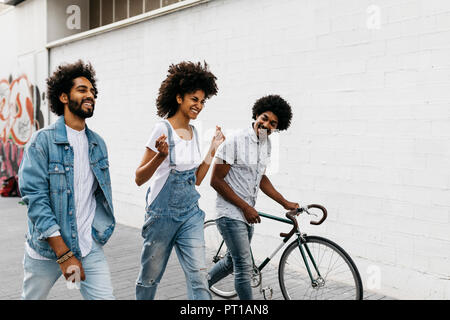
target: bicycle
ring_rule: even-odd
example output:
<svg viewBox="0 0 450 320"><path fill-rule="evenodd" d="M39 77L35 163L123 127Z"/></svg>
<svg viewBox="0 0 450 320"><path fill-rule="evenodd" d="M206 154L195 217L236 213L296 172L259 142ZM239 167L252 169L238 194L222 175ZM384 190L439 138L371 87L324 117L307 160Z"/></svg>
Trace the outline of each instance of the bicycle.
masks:
<svg viewBox="0 0 450 320"><path fill-rule="evenodd" d="M261 217L293 225L289 233L279 233L283 239L281 244L257 267L252 252L253 268L252 287L259 287L265 299L271 299L273 294L273 288L263 288L262 281L262 271L273 258L287 243L295 235L296 239L290 243L282 253L278 267L278 278L283 297L287 300L308 299L320 300L335 299L344 300L348 299L363 300L363 288L359 271L351 258L339 245L323 237L311 236L301 232L297 221L296 216L302 213L318 216L308 210L315 208L321 210L323 214L320 221L309 221L313 225L321 225L327 217L327 210L322 205L312 204L286 213L286 219L261 212L258 212ZM226 245L216 226L215 220L209 220L204 223L205 238L208 267L224 258L228 254ZM212 286L210 290L215 294L224 298L232 298L237 296L234 286L234 278L232 273Z"/></svg>

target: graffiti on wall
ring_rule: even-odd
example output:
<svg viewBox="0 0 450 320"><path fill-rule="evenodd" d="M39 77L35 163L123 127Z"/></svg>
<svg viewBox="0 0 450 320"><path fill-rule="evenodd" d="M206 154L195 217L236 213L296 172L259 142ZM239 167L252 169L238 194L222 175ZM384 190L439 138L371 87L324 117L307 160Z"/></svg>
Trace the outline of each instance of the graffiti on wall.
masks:
<svg viewBox="0 0 450 320"><path fill-rule="evenodd" d="M41 103L41 95L38 87L31 84L26 75L22 75L15 79L11 76L7 79L0 79L0 178L9 177L17 175L18 169L23 156L23 150L25 145L30 139L34 131L40 129L44 124L44 118L40 109Z"/></svg>

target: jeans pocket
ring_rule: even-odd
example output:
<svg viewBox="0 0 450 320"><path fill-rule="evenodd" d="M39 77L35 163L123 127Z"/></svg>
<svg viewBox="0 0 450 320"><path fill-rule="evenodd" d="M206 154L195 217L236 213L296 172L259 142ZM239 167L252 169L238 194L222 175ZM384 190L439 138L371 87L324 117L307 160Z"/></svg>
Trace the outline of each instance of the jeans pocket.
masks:
<svg viewBox="0 0 450 320"><path fill-rule="evenodd" d="M145 214L145 221L142 228L141 234L143 238L146 238L148 234L151 229L151 227L160 217L160 216L154 213L150 212Z"/></svg>

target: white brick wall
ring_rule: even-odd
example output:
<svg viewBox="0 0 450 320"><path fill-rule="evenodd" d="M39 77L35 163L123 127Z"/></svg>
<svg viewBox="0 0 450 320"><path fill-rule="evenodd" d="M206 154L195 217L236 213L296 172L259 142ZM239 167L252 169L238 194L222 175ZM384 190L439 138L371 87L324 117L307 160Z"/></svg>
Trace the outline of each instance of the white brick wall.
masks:
<svg viewBox="0 0 450 320"><path fill-rule="evenodd" d="M206 4L51 50L51 66L81 58L92 61L98 73L100 93L95 118L88 123L105 137L109 147L116 214L120 222L141 227L146 186L139 188L134 185L134 172L142 156L145 143L156 121L154 104L160 82L164 79L168 65L183 60L206 60L219 78L219 95L209 101L197 124L204 132L219 123L226 131L249 125L252 103L260 96L270 93L279 93L295 107L292 128L279 136L279 170L270 177L286 198L303 203L321 203L329 209L329 219L323 226L315 227L305 224L304 231L328 237L340 244L355 258L366 286L373 266L380 268L381 284L376 290L385 294L407 299L450 299L450 105L450 0L339 0L282 0L213 0ZM209 217L213 216L215 193L208 185L209 175L199 190L202 194L201 205ZM269 253L260 242L262 238L277 237L271 230L274 224L266 222L257 227L255 246L261 255ZM366 25L369 4L379 6L381 27L369 30ZM261 194L257 209L282 215L281 207ZM205 135L203 143L207 144L210 137Z"/></svg>

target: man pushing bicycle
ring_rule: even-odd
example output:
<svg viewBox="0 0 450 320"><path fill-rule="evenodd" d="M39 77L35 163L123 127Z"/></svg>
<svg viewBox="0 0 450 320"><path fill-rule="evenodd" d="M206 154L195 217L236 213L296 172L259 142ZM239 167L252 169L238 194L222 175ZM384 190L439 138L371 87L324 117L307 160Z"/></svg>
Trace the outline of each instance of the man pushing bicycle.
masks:
<svg viewBox="0 0 450 320"><path fill-rule="evenodd" d="M217 192L216 208L217 216L216 224L229 250L225 258L216 263L209 273L209 287L233 272L235 276L235 288L241 300L252 300L251 278L253 265L251 255L250 243L252 238L255 223L260 223L261 219L254 207L259 189L289 211L300 207L298 203L287 201L274 187L265 173L271 155L271 143L269 137L273 132L286 130L290 125L292 114L291 106L282 98L278 95L268 95L257 100L252 109L254 123L250 126L227 138L216 154L216 160L212 172L211 185Z"/></svg>

